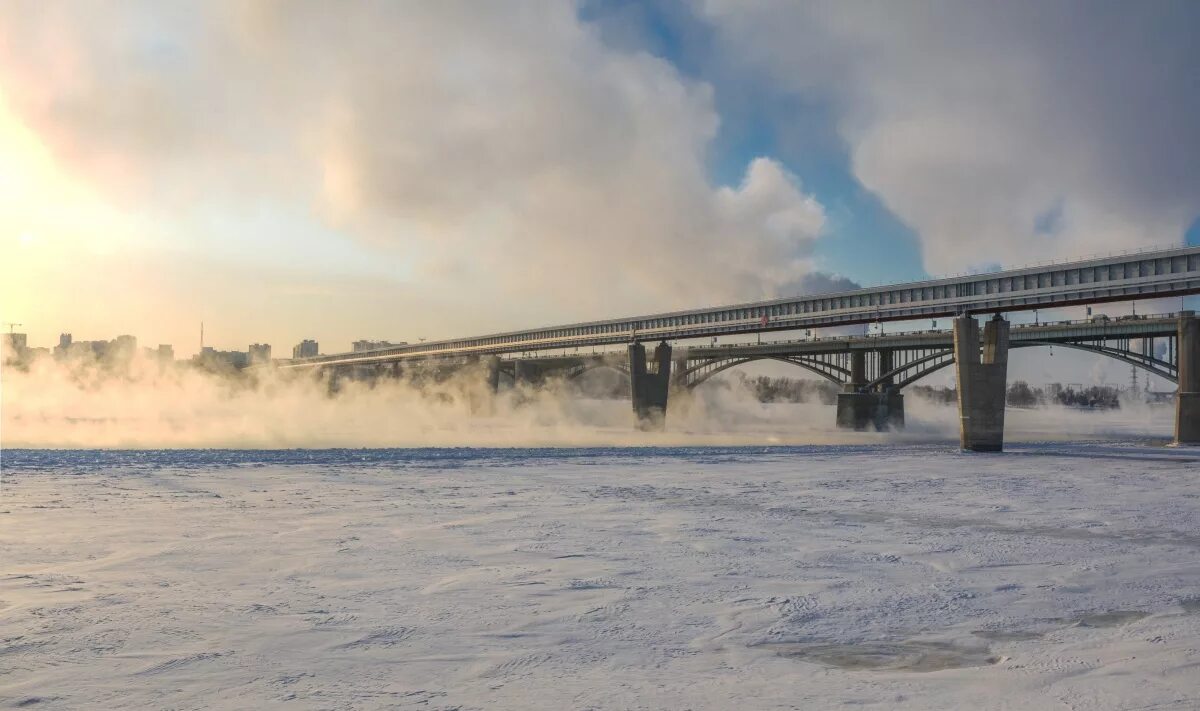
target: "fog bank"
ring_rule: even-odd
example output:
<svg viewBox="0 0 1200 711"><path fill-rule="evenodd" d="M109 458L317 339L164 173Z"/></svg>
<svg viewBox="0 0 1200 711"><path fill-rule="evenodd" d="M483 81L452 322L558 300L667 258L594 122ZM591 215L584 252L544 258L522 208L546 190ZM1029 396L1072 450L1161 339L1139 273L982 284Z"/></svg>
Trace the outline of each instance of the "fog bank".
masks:
<svg viewBox="0 0 1200 711"><path fill-rule="evenodd" d="M466 372L442 381L379 380L375 383L343 379L333 388L327 379L274 370L242 375L216 374L185 366L164 367L140 356L118 371L87 362L62 363L48 358L35 360L27 371L7 366L2 378L0 446L11 448L284 448L462 446L664 446L716 444L847 444L886 441L957 441L957 408L906 396L907 429L893 433L862 433L837 430L834 407L817 403L761 403L740 383L713 381L688 394L672 395L665 432L637 432L629 400L582 397L571 384L553 380L538 388L501 383L499 393L489 394L479 374ZM1169 437L1173 414L1170 407L1145 407L1109 412L1075 411L1057 407L1032 410L1008 410L1009 441L1083 437Z"/></svg>

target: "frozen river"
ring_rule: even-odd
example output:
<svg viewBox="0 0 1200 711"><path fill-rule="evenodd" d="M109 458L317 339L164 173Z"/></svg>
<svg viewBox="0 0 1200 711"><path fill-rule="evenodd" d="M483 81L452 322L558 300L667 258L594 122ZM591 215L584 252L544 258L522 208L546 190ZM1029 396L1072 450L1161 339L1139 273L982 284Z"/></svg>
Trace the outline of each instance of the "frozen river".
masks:
<svg viewBox="0 0 1200 711"><path fill-rule="evenodd" d="M1015 444L1003 455L962 455L945 443L840 445L773 448L242 451L6 451L0 505L0 705L28 708L293 708L546 709L823 709L835 707L937 709L1191 709L1200 707L1200 452L1127 441Z"/></svg>

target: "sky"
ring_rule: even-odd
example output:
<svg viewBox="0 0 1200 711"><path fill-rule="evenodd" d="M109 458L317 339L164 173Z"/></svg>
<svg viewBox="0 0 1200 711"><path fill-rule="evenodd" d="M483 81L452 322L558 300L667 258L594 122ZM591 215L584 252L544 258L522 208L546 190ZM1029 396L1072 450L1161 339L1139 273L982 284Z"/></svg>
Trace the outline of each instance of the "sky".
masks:
<svg viewBox="0 0 1200 711"><path fill-rule="evenodd" d="M358 338L416 341L922 278L1147 247L1200 243L1200 5L1192 2L754 2L723 0L680 2L123 2L13 0L0 9L0 313L39 345L52 345L61 331L85 340L134 333L143 345L172 343L181 357L197 351L202 321L208 345L237 350L265 341L283 356L302 338L317 338L325 352L344 350Z"/></svg>

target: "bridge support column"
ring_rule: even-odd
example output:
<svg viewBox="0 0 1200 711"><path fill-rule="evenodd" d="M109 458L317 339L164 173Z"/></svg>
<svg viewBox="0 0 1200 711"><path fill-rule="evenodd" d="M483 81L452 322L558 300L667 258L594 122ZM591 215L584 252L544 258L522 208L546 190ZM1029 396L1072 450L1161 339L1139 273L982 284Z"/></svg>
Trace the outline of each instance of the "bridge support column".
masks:
<svg viewBox="0 0 1200 711"><path fill-rule="evenodd" d="M850 381L843 386L844 391L838 395L837 408L837 427L845 429L863 430L872 429L879 431L903 428L904 422L903 396L893 388L882 386L876 391L866 391L866 352L861 350L851 351ZM891 352L880 353L881 372L885 372L884 365L890 370Z"/></svg>
<svg viewBox="0 0 1200 711"><path fill-rule="evenodd" d="M843 384L843 392L838 394L837 402L836 423L839 428L859 430L864 430L873 422L874 400L873 394L862 391L866 383L866 352L861 350L851 351L850 376L849 381Z"/></svg>
<svg viewBox="0 0 1200 711"><path fill-rule="evenodd" d="M874 393L860 392L844 392L838 394L837 403L836 422L838 427L845 429L864 430L872 423L875 397Z"/></svg>
<svg viewBox="0 0 1200 711"><path fill-rule="evenodd" d="M1188 312L1179 319L1177 347L1178 351L1178 388L1176 399L1175 444L1200 445L1200 318Z"/></svg>
<svg viewBox="0 0 1200 711"><path fill-rule="evenodd" d="M674 390L685 390L687 385L687 357L686 349L682 355L675 355L672 359L670 382L670 388Z"/></svg>
<svg viewBox="0 0 1200 711"><path fill-rule="evenodd" d="M541 371L537 364L526 360L516 360L514 363L514 386L518 387L523 384L530 385L539 385L543 380Z"/></svg>
<svg viewBox="0 0 1200 711"><path fill-rule="evenodd" d="M894 389L888 389L883 391L839 393L837 403L837 427L845 429L864 430L871 429L882 431L904 428L904 412L903 395Z"/></svg>
<svg viewBox="0 0 1200 711"><path fill-rule="evenodd" d="M862 350L856 350L850 352L850 379L843 387L843 391L849 393L856 392L866 384L866 351Z"/></svg>
<svg viewBox="0 0 1200 711"><path fill-rule="evenodd" d="M342 387L341 381L346 377L345 372L340 368L335 365L323 370L323 374L326 378L328 395L332 397L336 395L341 391Z"/></svg>
<svg viewBox="0 0 1200 711"><path fill-rule="evenodd" d="M485 381L488 391L493 394L498 392L500 373L500 357L493 355L483 358Z"/></svg>
<svg viewBox="0 0 1200 711"><path fill-rule="evenodd" d="M881 349L879 352L879 375L881 376L892 371L895 367L895 352L891 349ZM882 381L881 387L885 389L892 387L894 383L894 377L888 377Z"/></svg>
<svg viewBox="0 0 1200 711"><path fill-rule="evenodd" d="M1006 392L1007 363L1009 342L1009 323L996 316L985 324L982 358L980 352L979 325L973 317L967 315L955 318L953 335L960 421L960 443L963 451L998 452L1003 450L1003 432Z"/></svg>
<svg viewBox="0 0 1200 711"><path fill-rule="evenodd" d="M671 346L664 341L655 348L653 361L648 363L645 348L641 343L634 343L629 346L629 361L632 405L637 421L638 428L644 430L663 430L665 426L665 418L671 373Z"/></svg>
<svg viewBox="0 0 1200 711"><path fill-rule="evenodd" d="M880 393L876 411L876 427L881 430L885 428L895 430L905 429L904 395L894 387L889 387Z"/></svg>
<svg viewBox="0 0 1200 711"><path fill-rule="evenodd" d="M877 411L877 422L882 422L892 429L903 429L905 425L904 398L899 389L894 386L895 380L894 376L889 376L883 380L880 386L880 400ZM891 349L881 349L880 354L880 375L890 372L896 367L895 351ZM876 426L880 429L884 428L880 425Z"/></svg>

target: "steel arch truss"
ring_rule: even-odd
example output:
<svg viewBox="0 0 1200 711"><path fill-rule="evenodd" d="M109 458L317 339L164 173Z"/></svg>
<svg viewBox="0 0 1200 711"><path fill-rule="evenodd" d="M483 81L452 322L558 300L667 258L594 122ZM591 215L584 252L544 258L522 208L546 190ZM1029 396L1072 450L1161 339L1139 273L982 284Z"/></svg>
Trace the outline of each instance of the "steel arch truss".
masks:
<svg viewBox="0 0 1200 711"><path fill-rule="evenodd" d="M1136 349L1130 339L1114 339L1019 341L1010 343L1010 348L1043 347L1061 346L1112 358L1141 369L1171 382L1177 382L1178 375L1176 338L1148 338L1135 342L1140 346ZM775 360L800 366L838 385L849 383L851 376L851 356L846 350L834 353L810 355L733 355L688 361L685 369L675 374L676 381L692 389L726 369L757 360ZM879 351L869 352L866 365L867 380L860 388L865 391L889 388L901 389L955 362L954 353L951 348L911 349L898 348L891 351L889 368L884 371L884 361ZM1166 358L1155 355L1155 342L1167 340Z"/></svg>
<svg viewBox="0 0 1200 711"><path fill-rule="evenodd" d="M879 373L877 377L867 383L864 389L869 390L881 389L885 387L902 388L954 362L954 349L920 349L893 350L894 367L887 372ZM901 361L900 365L895 365L895 361Z"/></svg>
<svg viewBox="0 0 1200 711"><path fill-rule="evenodd" d="M1153 353L1153 345L1150 339L1143 339L1141 351L1131 348L1129 339L1078 341L1025 341L1010 343L1010 348L1043 347L1059 346L1110 357L1139 368L1174 383L1178 377L1175 343L1173 338L1168 341L1168 360L1156 357ZM890 374L882 374L869 383L867 387L876 387L890 375L895 378L894 387L903 388L932 373L954 363L954 355L951 349L913 356L906 364L893 369Z"/></svg>
<svg viewBox="0 0 1200 711"><path fill-rule="evenodd" d="M1143 349L1139 352L1130 348L1129 339L1118 340L1116 345L1110 345L1110 341L1030 341L1011 344L1009 348L1041 346L1059 346L1107 356L1144 370L1174 383L1178 383L1178 372L1177 359L1172 356L1175 352L1173 337L1168 343L1168 357L1172 360L1162 360L1153 355L1153 348L1146 348L1145 344L1151 339L1142 339Z"/></svg>
<svg viewBox="0 0 1200 711"><path fill-rule="evenodd" d="M588 361L568 368L558 372L567 380L572 380L577 378L590 371L603 368L607 368L618 372L628 377L630 373L629 367L627 363L623 364L607 361Z"/></svg>
<svg viewBox="0 0 1200 711"><path fill-rule="evenodd" d="M847 381L850 377L849 354L845 352L815 355L747 356L736 356L712 358L695 361L688 360L688 367L677 375L677 382L683 383L689 390L696 387L722 371L749 362L759 360L774 360L799 366L839 385Z"/></svg>

